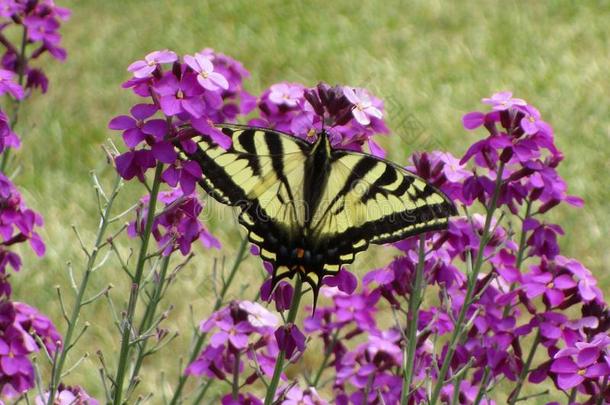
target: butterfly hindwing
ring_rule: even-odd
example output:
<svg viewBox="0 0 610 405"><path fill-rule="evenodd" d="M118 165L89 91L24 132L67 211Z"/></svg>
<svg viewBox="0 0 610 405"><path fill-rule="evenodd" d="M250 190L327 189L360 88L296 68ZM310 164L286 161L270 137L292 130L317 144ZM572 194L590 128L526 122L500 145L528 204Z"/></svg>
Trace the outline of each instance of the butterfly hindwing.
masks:
<svg viewBox="0 0 610 405"><path fill-rule="evenodd" d="M313 216L312 227L313 233L324 245L334 247L327 260L326 269L330 271L337 270L341 264L351 263L357 253L366 249L369 243L381 244L398 241L408 236L427 231L446 228L449 216L455 215L455 208L452 202L441 192L417 176L388 161L362 153L336 150L332 153L327 185L322 199Z"/></svg>

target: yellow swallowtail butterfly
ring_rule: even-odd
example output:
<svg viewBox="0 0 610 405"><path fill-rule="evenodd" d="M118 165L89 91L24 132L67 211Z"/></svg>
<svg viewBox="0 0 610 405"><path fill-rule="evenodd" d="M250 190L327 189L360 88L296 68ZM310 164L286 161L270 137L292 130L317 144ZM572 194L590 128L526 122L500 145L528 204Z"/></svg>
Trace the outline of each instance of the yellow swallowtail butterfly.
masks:
<svg viewBox="0 0 610 405"><path fill-rule="evenodd" d="M296 273L312 286L314 294L314 306L324 276L338 273L342 265L353 262L356 254L366 249L370 243L380 244L394 242L419 233L447 228L449 216L456 214L456 208L447 196L424 180L393 163L368 154L332 148L325 132L321 132L314 144L274 130L226 124L217 127L232 139L232 146L226 151L205 136L195 137L198 147L194 153L180 152L182 158L199 162L204 175L200 182L205 191L221 203L240 207L239 222L247 229L249 241L259 247L261 257L273 265L272 288L283 278L292 278Z"/></svg>

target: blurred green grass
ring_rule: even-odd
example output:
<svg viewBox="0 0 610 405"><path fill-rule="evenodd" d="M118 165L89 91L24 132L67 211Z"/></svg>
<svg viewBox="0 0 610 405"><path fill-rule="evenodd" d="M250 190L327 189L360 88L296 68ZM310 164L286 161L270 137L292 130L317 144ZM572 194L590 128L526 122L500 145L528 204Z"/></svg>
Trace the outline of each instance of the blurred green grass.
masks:
<svg viewBox="0 0 610 405"><path fill-rule="evenodd" d="M403 162L412 150L442 148L459 156L478 135L465 132L460 125L462 113L481 108L480 99L496 91L508 89L537 106L555 129L557 142L566 157L559 171L569 183L569 192L584 197L587 206L579 210L562 205L548 219L562 224L567 234L560 240L565 255L578 258L599 277L603 289L609 293L610 277L606 267L610 257L607 235L610 223L608 214L610 158L609 79L610 57L609 31L610 5L609 1L552 1L546 2L484 1L452 2L428 1L325 1L297 2L269 1L169 1L74 0L57 2L72 9L74 14L62 31L69 56L65 63L45 61L51 84L48 95L34 95L22 111L17 131L24 137L23 148L16 154L21 170L16 178L29 205L41 212L47 221L43 233L49 253L40 260L24 249L24 270L13 278L16 298L31 303L50 315L64 331L54 285L69 286L66 262L72 262L77 275L85 261L70 226L76 225L86 241L92 241L98 218L89 172L95 170L107 185L113 177L100 146L109 137L120 143L120 136L106 129L110 117L126 112L136 98L119 86L127 77L126 65L155 49L170 48L184 55L210 46L243 62L252 75L246 87L255 94L274 82L287 80L312 85L320 81L367 87L387 102L388 122L395 135L382 140L394 161ZM210 307L209 281L213 259L236 254L239 231L236 227L213 227L226 246L222 252L197 251L196 258L181 274L163 305L176 305L165 325L181 332L180 338L143 369L143 390L159 392L162 372L170 385L177 371L176 354L187 352L191 304L195 320L207 315ZM93 355L98 348L109 354L116 349L117 332L111 328L105 301L85 308L82 319L93 324L79 348ZM114 282L113 298L117 305L125 302L128 288L115 262L94 275L90 293ZM101 395L96 359L91 358L67 379L69 383L83 384L93 393ZM249 259L243 266L244 275L240 282L258 285L258 259ZM119 208L129 207L144 190L131 184L120 196ZM374 250L353 267L359 274L386 261L374 259L379 250Z"/></svg>

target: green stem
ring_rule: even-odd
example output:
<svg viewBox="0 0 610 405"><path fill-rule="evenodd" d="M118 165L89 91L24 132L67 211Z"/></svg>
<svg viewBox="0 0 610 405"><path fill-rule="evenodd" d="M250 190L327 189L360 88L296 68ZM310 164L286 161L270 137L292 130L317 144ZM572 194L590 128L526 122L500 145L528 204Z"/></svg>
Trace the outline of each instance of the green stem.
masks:
<svg viewBox="0 0 610 405"><path fill-rule="evenodd" d="M278 356L275 366L273 375L265 396L264 405L271 405L274 399L275 393L276 393L280 378L283 369L285 357L285 349L282 348ZM297 274L293 298L285 325L293 324L296 318L302 294L302 278Z"/></svg>
<svg viewBox="0 0 610 405"><path fill-rule="evenodd" d="M233 400L237 400L238 399L239 391L239 375L240 355L238 351L236 354L235 352L234 367L233 371L232 392L232 396Z"/></svg>
<svg viewBox="0 0 610 405"><path fill-rule="evenodd" d="M165 283L166 276L169 265L170 256L165 256L161 264L161 269L159 275L159 281L155 287L150 301L146 308L145 312L138 330L140 335L149 329L152 325L162 293ZM143 363L145 356L148 339L146 339L138 345L138 350L134 367L131 376L129 389L135 381L136 378Z"/></svg>
<svg viewBox="0 0 610 405"><path fill-rule="evenodd" d="M484 396L487 391L488 380L490 375L490 369L489 367L485 367L483 377L473 405L477 405L480 403Z"/></svg>
<svg viewBox="0 0 610 405"><path fill-rule="evenodd" d="M533 342L529 353L525 363L519 375L519 377L515 387L509 398L509 402L508 405L514 405L517 401L524 382L530 370L530 367L534 357L535 353L540 342L541 333L539 327Z"/></svg>
<svg viewBox="0 0 610 405"><path fill-rule="evenodd" d="M47 405L53 405L55 396L68 353L72 345L72 341L79 317L85 292L99 252L99 248L105 241L105 236L107 228L109 224L109 218L112 207L116 197L122 184L120 176L117 175L115 183L112 192L104 209L97 232L94 248L89 256L85 271L79 287L74 305L69 319L67 331L61 347L61 352L53 364L49 387L49 395Z"/></svg>
<svg viewBox="0 0 610 405"><path fill-rule="evenodd" d="M331 355L337 342L338 342L338 337L339 331L337 330L333 333L333 338L330 345L326 349L323 360L320 366L312 383L313 387L317 388L321 377Z"/></svg>
<svg viewBox="0 0 610 405"><path fill-rule="evenodd" d="M526 205L526 212L522 224L520 237L517 254L515 265L518 272L520 273L522 264L523 264L526 246L527 232L524 228L525 228L525 221L530 217L531 213L532 202L529 200L527 200ZM504 317L508 316L511 307L510 303L505 306L503 313ZM510 285L510 291L514 290L516 286L516 282Z"/></svg>
<svg viewBox="0 0 610 405"><path fill-rule="evenodd" d="M202 386L200 391L196 397L193 402L193 405L198 405L202 403L203 403L203 399L209 388L212 384L214 380L209 378L205 385Z"/></svg>
<svg viewBox="0 0 610 405"><path fill-rule="evenodd" d="M573 404L576 398L577 393L577 389L575 388L573 388L570 393L569 398L567 402L567 405Z"/></svg>
<svg viewBox="0 0 610 405"><path fill-rule="evenodd" d="M151 192L149 202L148 212L135 272L125 318L123 322L122 329L121 343L119 359L115 381L114 396L113 405L121 405L124 378L127 370L127 365L130 349L130 333L132 329L139 293L140 285L143 273L155 214L157 199L161 182L161 176L163 168L163 163L157 163Z"/></svg>
<svg viewBox="0 0 610 405"><path fill-rule="evenodd" d="M236 258L231 269L228 277L222 288L220 293L215 302L212 312L217 311L221 306L225 296L234 278L241 263L244 259L248 242L248 238L244 237L239 248ZM205 333L199 333L197 337L189 356L187 366L197 359L205 342L207 334ZM175 405L180 403L183 389L188 377L183 371L180 376L175 390L169 405ZM206 388L203 392L207 391L207 385Z"/></svg>
<svg viewBox="0 0 610 405"><path fill-rule="evenodd" d="M425 258L425 235L421 235L419 241L418 258L418 262L414 281L412 285L407 318L407 341L406 352L403 352L403 380L401 398L401 405L405 405L409 403L410 395L410 389L413 377L415 359L415 355L417 343L417 330L419 310L422 299L422 287Z"/></svg>
<svg viewBox="0 0 610 405"><path fill-rule="evenodd" d="M438 379L434 387L429 404L430 405L435 405L438 399L458 343L462 336L467 312L470 307L472 299L477 282L478 275L482 266L484 255L484 249L488 242L493 215L497 207L497 203L502 183L502 177L505 163L501 162L498 168L494 192L490 204L487 208L486 218L475 263L472 269L472 273L468 276L468 285L463 305L460 309L453 333L451 336L447 352L438 375Z"/></svg>

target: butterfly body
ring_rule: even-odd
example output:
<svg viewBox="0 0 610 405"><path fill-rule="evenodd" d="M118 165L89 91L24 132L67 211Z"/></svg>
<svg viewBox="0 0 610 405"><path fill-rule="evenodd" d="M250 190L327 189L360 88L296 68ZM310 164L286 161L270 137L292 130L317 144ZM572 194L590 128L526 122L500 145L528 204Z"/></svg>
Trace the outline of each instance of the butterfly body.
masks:
<svg viewBox="0 0 610 405"><path fill-rule="evenodd" d="M273 265L272 286L283 278L291 278L297 273L312 286L315 301L324 276L338 273L342 265L353 262L356 254L366 249L370 243L382 244L400 240L408 236L427 231L446 228L449 216L456 214L455 206L444 194L415 175L393 163L367 154L332 148L326 133L322 131L313 144L280 132L266 129L224 124L218 127L232 139L233 145L226 151L205 136L199 137L197 150L193 153L181 152L182 158L197 161L200 165L204 176L199 183L212 197L225 204L240 207L239 222L247 229L249 241L259 247L261 257Z"/></svg>

